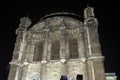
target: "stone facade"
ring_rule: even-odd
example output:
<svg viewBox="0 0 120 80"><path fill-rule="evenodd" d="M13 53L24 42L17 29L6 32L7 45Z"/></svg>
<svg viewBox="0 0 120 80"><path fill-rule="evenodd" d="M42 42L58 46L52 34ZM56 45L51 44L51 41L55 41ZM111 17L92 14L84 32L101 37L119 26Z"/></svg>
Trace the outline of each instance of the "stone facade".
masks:
<svg viewBox="0 0 120 80"><path fill-rule="evenodd" d="M9 75L8 80L60 80L61 76L65 76L70 80L78 80L75 78L79 75L83 77L83 80L106 80L105 78L105 74L103 64L104 57L102 56L101 51L99 40L98 32L97 30L98 26L98 22L94 15L93 8L89 7L84 9L84 21L79 20L71 16L76 16L75 14L69 13L55 13L48 15L41 19L38 23L33 26L30 27L31 23L31 20L27 17L25 17L21 18L19 27L16 31L17 37L13 54L13 58L11 62L10 63L11 66Z"/></svg>

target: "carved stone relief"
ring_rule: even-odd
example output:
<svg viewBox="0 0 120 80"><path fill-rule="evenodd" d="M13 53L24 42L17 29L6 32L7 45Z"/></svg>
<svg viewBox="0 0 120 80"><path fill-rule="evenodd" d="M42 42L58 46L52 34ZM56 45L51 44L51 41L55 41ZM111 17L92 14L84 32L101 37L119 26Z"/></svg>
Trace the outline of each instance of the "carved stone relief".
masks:
<svg viewBox="0 0 120 80"><path fill-rule="evenodd" d="M30 80L40 80L40 74L38 73L33 73L29 79Z"/></svg>

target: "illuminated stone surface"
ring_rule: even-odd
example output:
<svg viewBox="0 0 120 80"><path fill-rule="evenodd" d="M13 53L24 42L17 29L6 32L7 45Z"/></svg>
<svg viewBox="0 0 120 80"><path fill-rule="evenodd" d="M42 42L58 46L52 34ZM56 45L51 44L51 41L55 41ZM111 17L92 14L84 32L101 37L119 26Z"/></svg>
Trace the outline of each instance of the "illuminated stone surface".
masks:
<svg viewBox="0 0 120 80"><path fill-rule="evenodd" d="M74 15L70 13L55 13L48 15L42 19L36 24L35 25L28 28L31 24L31 20L26 20L29 18L24 18L24 20L21 19L21 22L18 29L16 30L17 38L14 51L13 54L13 58L11 62L10 61L11 66L9 75L8 80L60 80L60 79L62 75L66 75L67 76L69 80L76 80L76 78L78 74L82 76L83 76L83 80L106 80L105 78L105 74L103 64L104 57L102 56L101 51L98 34L97 32L98 24L97 19L94 17L93 8L90 7L85 9L85 13L84 14L85 18L84 21L79 20L73 17L67 16L68 15L76 16L74 13ZM25 21L28 23L23 23ZM108 76L107 79L109 78Z"/></svg>

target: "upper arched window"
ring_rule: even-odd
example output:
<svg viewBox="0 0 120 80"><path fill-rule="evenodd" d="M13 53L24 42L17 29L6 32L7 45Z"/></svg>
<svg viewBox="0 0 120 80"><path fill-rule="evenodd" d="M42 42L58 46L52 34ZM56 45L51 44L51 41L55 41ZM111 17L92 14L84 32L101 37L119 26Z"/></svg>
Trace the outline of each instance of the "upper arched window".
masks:
<svg viewBox="0 0 120 80"><path fill-rule="evenodd" d="M70 59L74 59L79 57L78 50L78 42L76 38L71 38L73 39L69 39L69 57Z"/></svg>
<svg viewBox="0 0 120 80"><path fill-rule="evenodd" d="M51 47L51 59L54 60L60 59L60 41L58 40L54 40L53 42L52 40Z"/></svg>

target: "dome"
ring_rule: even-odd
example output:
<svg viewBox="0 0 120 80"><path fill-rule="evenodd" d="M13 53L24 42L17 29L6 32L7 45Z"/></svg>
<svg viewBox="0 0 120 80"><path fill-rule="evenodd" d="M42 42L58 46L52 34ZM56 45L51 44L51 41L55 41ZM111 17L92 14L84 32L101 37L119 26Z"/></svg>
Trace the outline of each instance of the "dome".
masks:
<svg viewBox="0 0 120 80"><path fill-rule="evenodd" d="M59 28L59 27L63 26L61 27L65 26L67 30L68 29L71 29L81 27L83 26L83 22L81 21L80 16L76 15L78 14L71 13L67 13L63 12L65 13L54 13L44 16L46 17L41 18L41 20L36 24L32 27L30 28L31 30L37 32L35 31L39 32L43 30L42 29L48 28L52 31L58 30Z"/></svg>

